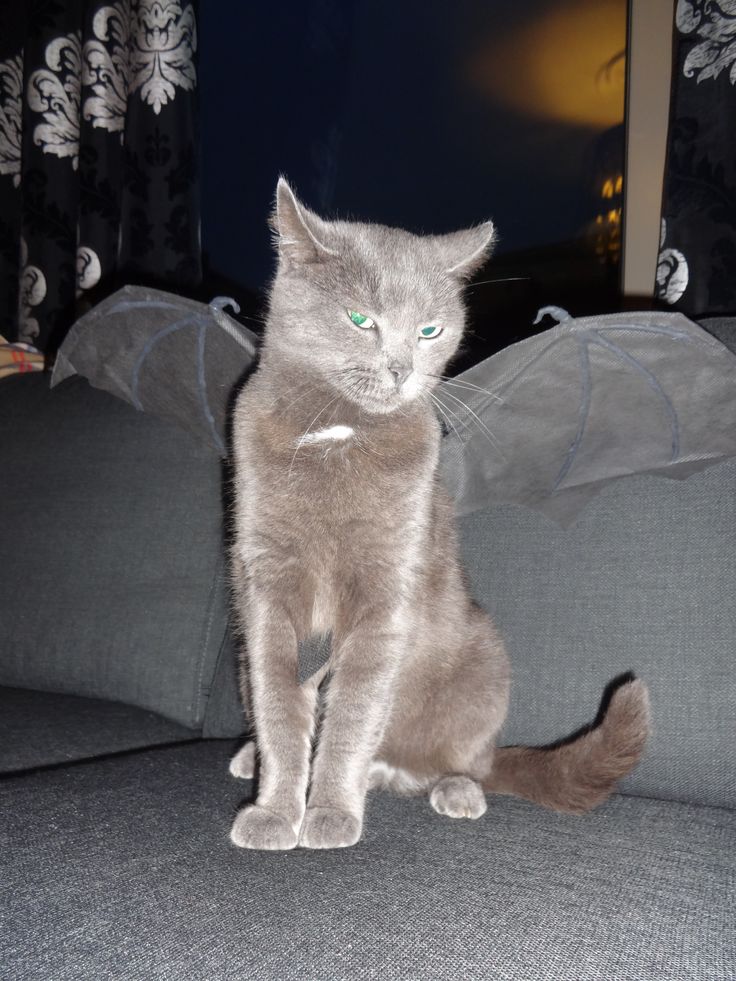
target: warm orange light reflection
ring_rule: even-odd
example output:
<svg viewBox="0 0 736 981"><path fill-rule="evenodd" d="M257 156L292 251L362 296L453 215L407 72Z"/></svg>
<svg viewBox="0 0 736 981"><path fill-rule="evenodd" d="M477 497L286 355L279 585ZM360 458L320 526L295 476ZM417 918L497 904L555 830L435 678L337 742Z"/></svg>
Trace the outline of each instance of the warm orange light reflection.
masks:
<svg viewBox="0 0 736 981"><path fill-rule="evenodd" d="M621 197L623 182L622 174L618 174L603 181L600 192L602 202L601 211L596 215L594 225L592 230L594 250L600 261L604 263L617 263L620 257L621 245L621 220L622 216Z"/></svg>
<svg viewBox="0 0 736 981"><path fill-rule="evenodd" d="M527 115L602 129L616 125L623 120L625 68L623 54L626 42L626 4L620 0L558 0L557 9L510 34L496 32L477 52L470 66L470 80L492 100Z"/></svg>

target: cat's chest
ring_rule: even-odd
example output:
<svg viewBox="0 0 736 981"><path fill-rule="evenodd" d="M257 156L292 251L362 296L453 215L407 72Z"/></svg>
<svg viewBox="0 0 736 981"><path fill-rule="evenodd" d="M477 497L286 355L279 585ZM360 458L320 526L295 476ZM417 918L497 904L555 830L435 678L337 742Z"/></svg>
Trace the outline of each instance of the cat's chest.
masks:
<svg viewBox="0 0 736 981"><path fill-rule="evenodd" d="M379 449L376 442L357 425L344 421L337 421L323 427L315 428L295 435L290 441L286 483L299 482L321 497L325 494L329 496L344 491L354 494L359 487L374 483L391 474L393 464Z"/></svg>
<svg viewBox="0 0 736 981"><path fill-rule="evenodd" d="M356 431L353 426L345 424L336 424L312 431L308 431L294 440L296 454L302 447L306 450L313 447L322 450L324 455L336 450L340 451L339 455L344 456L344 451L349 450L353 447L356 441Z"/></svg>
<svg viewBox="0 0 736 981"><path fill-rule="evenodd" d="M369 518L380 508L381 502L392 496L392 488L399 478L395 468L384 458L379 458L375 451L368 448L358 428L345 423L337 423L295 439L285 479L278 482L285 495L284 506L290 510L296 506L312 527L319 527L326 523L333 529L360 516Z"/></svg>
<svg viewBox="0 0 736 981"><path fill-rule="evenodd" d="M324 426L294 433L278 450L261 455L255 497L259 525L278 523L280 538L298 541L300 551L322 555L323 549L342 551L347 543L370 537L392 538L412 515L412 502L428 481L427 461L412 460L409 450L378 439L374 432L353 422L337 417Z"/></svg>
<svg viewBox="0 0 736 981"><path fill-rule="evenodd" d="M361 419L349 414L336 413L322 423L309 415L300 425L271 413L256 416L256 425L248 431L241 456L241 478L252 486L244 488L244 497L258 500L257 510L283 524L294 523L304 531L315 529L322 533L325 522L331 527L362 520L377 524L401 522L411 511L411 502L430 483L436 463L437 450L432 431L407 419Z"/></svg>

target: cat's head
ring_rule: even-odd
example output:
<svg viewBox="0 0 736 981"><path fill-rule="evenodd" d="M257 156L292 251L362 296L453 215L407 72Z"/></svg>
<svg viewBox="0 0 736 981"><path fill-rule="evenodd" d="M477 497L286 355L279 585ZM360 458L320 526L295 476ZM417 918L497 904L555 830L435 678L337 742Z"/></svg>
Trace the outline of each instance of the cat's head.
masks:
<svg viewBox="0 0 736 981"><path fill-rule="evenodd" d="M363 410L377 414L399 410L431 390L461 342L465 320L462 289L465 280L486 260L495 238L492 222L449 234L420 236L385 226L355 222L324 220L300 203L283 177L277 186L276 207L271 220L279 255L277 275L272 289L268 342L304 372L305 380L313 377L325 382Z"/></svg>

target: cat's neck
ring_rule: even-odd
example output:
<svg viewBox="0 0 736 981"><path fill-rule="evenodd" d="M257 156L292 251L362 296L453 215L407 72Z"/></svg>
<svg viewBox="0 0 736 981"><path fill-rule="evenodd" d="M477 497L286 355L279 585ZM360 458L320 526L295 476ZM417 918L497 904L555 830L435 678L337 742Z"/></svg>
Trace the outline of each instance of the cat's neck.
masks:
<svg viewBox="0 0 736 981"><path fill-rule="evenodd" d="M302 366L279 359L278 363L262 361L258 372L259 410L270 417L280 431L282 440L296 440L308 443L338 443L354 436L373 436L378 439L403 437L410 442L422 441L422 435L440 429L430 406L420 400L409 403L399 411L387 413L372 413L357 405L343 394L327 377L306 374Z"/></svg>

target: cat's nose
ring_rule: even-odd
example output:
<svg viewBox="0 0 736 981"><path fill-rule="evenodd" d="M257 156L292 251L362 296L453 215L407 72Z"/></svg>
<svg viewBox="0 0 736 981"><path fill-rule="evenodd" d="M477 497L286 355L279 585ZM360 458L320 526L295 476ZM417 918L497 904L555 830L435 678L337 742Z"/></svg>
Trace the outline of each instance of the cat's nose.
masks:
<svg viewBox="0 0 736 981"><path fill-rule="evenodd" d="M397 388L400 388L403 383L412 371L412 366L409 364L402 364L398 362L394 362L388 365L388 370L393 376Z"/></svg>

